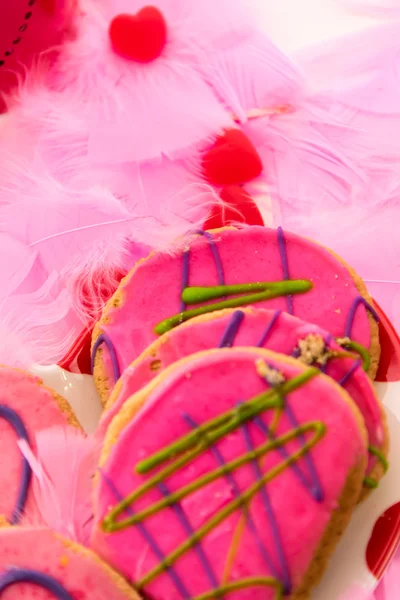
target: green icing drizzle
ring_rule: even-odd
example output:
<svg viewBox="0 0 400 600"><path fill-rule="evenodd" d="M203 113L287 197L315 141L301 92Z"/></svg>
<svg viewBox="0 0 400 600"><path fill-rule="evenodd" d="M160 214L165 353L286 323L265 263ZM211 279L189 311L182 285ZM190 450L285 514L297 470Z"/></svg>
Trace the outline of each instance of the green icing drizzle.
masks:
<svg viewBox="0 0 400 600"><path fill-rule="evenodd" d="M384 473L386 473L389 467L389 463L387 459L380 449L374 446L370 445L369 444L368 449L369 453L375 456L383 466ZM364 477L364 486L374 489L379 486L379 482L370 477Z"/></svg>
<svg viewBox="0 0 400 600"><path fill-rule="evenodd" d="M379 482L371 478L371 477L368 476L364 478L363 482L364 486L373 489L375 489L379 487Z"/></svg>
<svg viewBox="0 0 400 600"><path fill-rule="evenodd" d="M310 428L315 430L315 435L300 449L287 459L272 469L238 497L226 505L217 513L212 517L187 540L177 548L156 567L138 582L139 589L144 587L177 561L183 555L199 542L216 527L233 513L244 505L247 505L265 484L269 482L306 453L322 438L325 432L325 425L321 422L310 423Z"/></svg>
<svg viewBox="0 0 400 600"><path fill-rule="evenodd" d="M210 600L215 598L219 598L229 593L250 587L271 587L276 589L276 594L274 600L281 600L283 597L283 587L281 583L272 578L260 578L254 577L241 580L224 585L217 589L212 590L194 598L193 600Z"/></svg>
<svg viewBox="0 0 400 600"><path fill-rule="evenodd" d="M136 468L137 473L145 474L166 461L204 442L204 434L208 434L219 426L224 425L224 429L210 437L210 444L215 442L266 410L273 408L283 408L284 404L283 398L320 374L320 370L316 368L310 368L299 375L271 389L256 396L252 399L202 425L171 445L138 464Z"/></svg>
<svg viewBox="0 0 400 600"><path fill-rule="evenodd" d="M359 354L363 362L363 369L366 373L370 369L371 359L368 349L361 344L349 339L347 339L341 343L340 340L336 340L345 348L352 350L358 354Z"/></svg>
<svg viewBox="0 0 400 600"><path fill-rule="evenodd" d="M380 449L374 446L370 445L368 447L369 452L373 455L378 458L382 465L385 473L386 473L389 467L389 463L387 459Z"/></svg>
<svg viewBox="0 0 400 600"><path fill-rule="evenodd" d="M325 430L324 425L320 422L311 422L300 426L281 436L260 446L256 449L228 463L205 475L185 486L178 491L170 494L165 498L147 508L133 516L123 521L117 521L113 520L111 525L108 519L112 519L117 511L115 509L104 522L103 527L106 521L114 532L138 523L164 509L182 500L192 493L229 473L231 473L240 467L262 457L270 451L280 447L301 435L314 431L317 435L318 440L321 432ZM150 485L150 489L154 488L157 484L163 481L165 474L160 473L128 497L129 504L132 504L140 498L148 490ZM263 481L268 482L293 461L288 461L276 469L272 469L268 474L268 478ZM208 438L206 447L210 447L213 444L209 442L210 438ZM297 455L294 455L293 460L297 460ZM175 462L173 471L177 470ZM205 450L207 448L202 448L201 451ZM125 504L125 500L120 504Z"/></svg>
<svg viewBox="0 0 400 600"><path fill-rule="evenodd" d="M236 511L248 506L252 499L262 488L305 454L323 437L326 428L322 422L318 421L300 425L296 428L215 469L128 518L116 520L126 509L167 478L207 450L219 440L266 410L283 409L285 396L304 385L321 372L315 368L309 368L298 376L254 397L241 405L205 423L162 450L154 454L136 466L136 472L144 474L166 463L162 469L112 509L102 522L102 527L105 532L111 533L123 530L139 523L151 516L176 503L197 490L249 463L260 458L300 436L304 439L305 434L312 434L303 445L284 460L274 466L245 491L224 506L137 583L137 588L141 590L166 570L174 565L178 559L195 546L216 527ZM276 591L275 600L281 600L283 593L282 583L271 577L253 577L225 584L218 588L197 596L194 600L209 600L219 598L233 591L256 586L273 587Z"/></svg>
<svg viewBox="0 0 400 600"><path fill-rule="evenodd" d="M264 301L283 296L305 293L312 289L313 285L309 280L289 280L287 281L254 283L222 286L224 285L208 287L193 287L185 288L182 293L182 299L185 304L193 305L210 300L232 295L243 294L231 299L187 310L166 319L157 324L154 330L156 334L161 335L193 317L228 308L235 308Z"/></svg>

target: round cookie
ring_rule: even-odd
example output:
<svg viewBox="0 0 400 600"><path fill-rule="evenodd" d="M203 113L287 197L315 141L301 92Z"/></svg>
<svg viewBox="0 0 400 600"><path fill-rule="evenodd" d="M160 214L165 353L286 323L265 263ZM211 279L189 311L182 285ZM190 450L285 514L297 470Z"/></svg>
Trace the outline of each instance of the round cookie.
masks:
<svg viewBox="0 0 400 600"><path fill-rule="evenodd" d="M360 494L367 460L367 436L361 414L343 389L317 369L305 366L293 359L261 349L236 348L201 352L175 363L125 403L108 430L94 492L95 523L91 545L104 559L135 582L137 589L155 600L171 600L184 597L201 600L227 594L231 600L271 600L285 596L289 600L305 599L318 580Z"/></svg>
<svg viewBox="0 0 400 600"><path fill-rule="evenodd" d="M98 433L101 437L105 435L106 429L125 401L152 380L165 368L184 357L200 351L221 347L261 347L290 356L296 357L304 363L317 366L344 387L358 407L364 419L369 438L370 454L365 483L366 489L377 486L387 467L387 458L389 445L385 414L371 382L362 367L362 361L358 355L353 355L345 351L337 344L332 336L318 326L309 324L284 312L254 308L247 308L240 310L229 309L196 317L163 335L149 346L123 373L113 390L107 404L98 428Z"/></svg>
<svg viewBox="0 0 400 600"><path fill-rule="evenodd" d="M379 360L379 342L376 315L370 304L371 300L361 279L346 265L328 250L309 240L283 231L254 226L240 229L226 228L212 232L199 232L189 237L169 253L154 253L137 264L124 280L107 305L93 333L92 360L96 385L104 403L122 371L136 358L161 334L198 313L225 308L236 308L257 303L257 307L284 310L306 321L320 326L339 338L349 338L369 349L371 360L369 374L374 377Z"/></svg>
<svg viewBox="0 0 400 600"><path fill-rule="evenodd" d="M50 389L44 386L39 378L16 369L0 366L0 488L2 492L0 496L0 515L4 516L11 524L18 524L24 512L30 519L41 522L31 485L32 473L28 463L22 456L17 444L18 439L25 439L30 445L33 452L35 452L35 434L42 430L57 426L73 425L80 427L67 401Z"/></svg>
<svg viewBox="0 0 400 600"><path fill-rule="evenodd" d="M139 600L139 596L124 579L98 558L94 553L55 534L48 529L38 528L7 527L0 529L0 596L12 600L51 600L55 598L62 600Z"/></svg>

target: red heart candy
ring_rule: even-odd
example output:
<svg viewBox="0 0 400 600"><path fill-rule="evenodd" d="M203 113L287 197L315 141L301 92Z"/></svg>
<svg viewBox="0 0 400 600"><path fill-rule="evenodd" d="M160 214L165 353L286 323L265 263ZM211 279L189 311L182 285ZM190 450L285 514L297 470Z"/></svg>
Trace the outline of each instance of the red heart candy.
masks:
<svg viewBox="0 0 400 600"><path fill-rule="evenodd" d="M211 149L204 155L202 163L202 169L204 178L210 183L217 185L234 185L245 183L257 177L261 174L263 167L261 159L256 149L246 135L240 129L227 129L223 135L219 136Z"/></svg>
<svg viewBox="0 0 400 600"><path fill-rule="evenodd" d="M140 10L136 15L122 14L116 16L112 21L109 28L109 34L113 48L116 52L126 58L144 63L149 62L157 58L161 53L166 43L167 33L166 23L162 14L156 7L148 6Z"/></svg>
<svg viewBox="0 0 400 600"><path fill-rule="evenodd" d="M221 191L220 196L224 202L225 206L219 204L214 206L204 225L204 230L215 229L232 224L234 222L244 223L250 225L264 225L263 219L257 206L249 194L242 188L238 186L227 186Z"/></svg>

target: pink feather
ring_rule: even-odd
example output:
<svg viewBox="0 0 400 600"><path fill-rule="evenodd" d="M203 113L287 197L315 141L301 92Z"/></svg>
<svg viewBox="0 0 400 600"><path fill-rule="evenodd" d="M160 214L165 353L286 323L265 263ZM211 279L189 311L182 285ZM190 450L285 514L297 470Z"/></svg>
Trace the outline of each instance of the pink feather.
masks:
<svg viewBox="0 0 400 600"><path fill-rule="evenodd" d="M99 446L93 437L86 437L77 429L70 427L49 429L37 434L35 441L37 449L36 456L31 451L29 445L22 441L18 442L21 452L28 461L34 474L33 488L36 501L44 523L53 530L75 541L85 545L89 543L91 524L93 517L91 499L92 479L96 470L99 451Z"/></svg>
<svg viewBox="0 0 400 600"><path fill-rule="evenodd" d="M168 25L168 42L163 54L150 64L141 64L122 58L112 50L108 35L108 27L113 17L121 13L134 13L144 5L140 2L123 0L97 2L86 0L83 4L83 14L79 24L80 36L64 47L59 64L58 76L53 83L57 89L67 89L74 94L82 115L86 118L89 128L89 147L99 160L109 162L144 160L163 156L180 156L192 146L217 134L231 122L229 116L195 68L193 57L195 45L192 40L193 15L199 12L194 3L168 2L157 0L153 4L162 10Z"/></svg>
<svg viewBox="0 0 400 600"><path fill-rule="evenodd" d="M83 299L75 292L85 286L96 317L106 298L112 294L117 284L115 273L125 273L135 261L147 254L144 244L154 247L165 247L189 229L201 226L209 209L217 200L216 194L209 186L202 184L182 165L164 159L153 165L122 165L113 169L90 168L82 158L82 171L89 183L97 180L102 184L84 189L84 183L71 166L70 180L74 179L75 187L62 185L59 180L48 174L40 160L34 164L17 156L7 156L0 163L0 229L24 243L29 250L36 253L46 273L56 272L69 290L73 293L75 305L84 320L89 317L82 304ZM54 171L68 170L66 158L61 167L55 162L50 165ZM96 287L100 280L103 292L100 296ZM36 136L38 149L40 149L40 137ZM116 195L112 195L107 189L113 189ZM16 267L10 264L7 269Z"/></svg>
<svg viewBox="0 0 400 600"><path fill-rule="evenodd" d="M70 315L74 322L67 335L56 319L45 333L40 329L44 338L43 352L39 356L41 362L50 356L60 359L65 350L65 341L79 334L83 326L90 326L118 285L119 279L138 259L147 254L147 247L168 248L173 240L190 230L201 227L211 207L221 201L211 187L201 182L198 172L199 158L196 152L188 163L161 158L150 163L115 163L106 167L92 159L88 147L88 132L84 119L71 94L50 91L43 76L30 91L22 85L19 92L20 100L10 111L0 144L0 232L5 232L21 245L35 264L29 275L33 292L54 272L69 299ZM23 277L20 267L28 259L11 252L9 262L4 266L7 281L14 272ZM52 299L43 297L43 315ZM42 326L41 311L34 313ZM28 314L30 297L26 297L27 309ZM12 311L12 302L7 307ZM60 350L55 352L58 343Z"/></svg>
<svg viewBox="0 0 400 600"><path fill-rule="evenodd" d="M265 35L253 29L243 29L231 33L229 37L216 40L205 49L199 68L220 99L233 113L242 122L246 122L248 113L257 109L261 110L295 106L300 102L303 92L301 79L294 65Z"/></svg>
<svg viewBox="0 0 400 600"><path fill-rule="evenodd" d="M384 204L379 204L379 207L366 206L366 201L368 186L366 185L360 196L353 197L352 204L331 206L319 204L317 197L312 208L303 211L295 208L285 213L282 219L284 226L288 229L314 239L332 249L356 269L366 282L372 294L392 319L396 325L400 326L399 300L400 290L400 265L399 260L400 244L397 225L400 206L400 193L396 194Z"/></svg>
<svg viewBox="0 0 400 600"><path fill-rule="evenodd" d="M333 249L355 268L366 282L371 292L395 323L400 326L399 300L400 294L400 241L397 230L398 214L400 203L400 128L399 43L400 23L393 23L324 44L311 52L299 54L299 61L308 80L310 92L306 104L305 122L301 123L302 111L274 120L270 156L262 154L265 164L270 164L269 180L280 207L278 218L285 228L310 237ZM286 122L285 143L282 147L282 129ZM325 159L332 155L331 166Z"/></svg>
<svg viewBox="0 0 400 600"><path fill-rule="evenodd" d="M384 576L375 592L374 600L396 600L399 598L400 584L400 552L398 551L384 575Z"/></svg>
<svg viewBox="0 0 400 600"><path fill-rule="evenodd" d="M398 0L336 0L343 6L354 13L366 15L374 17L391 17L400 15L400 8Z"/></svg>
<svg viewBox="0 0 400 600"><path fill-rule="evenodd" d="M268 192L275 202L276 218L282 213L285 222L285 215L293 212L300 215L316 206L332 207L348 204L352 187L360 183L361 174L356 164L347 157L336 143L318 130L310 120L311 115L305 108L290 114L282 115L271 118L263 118L250 121L243 129L254 143L263 161L265 171L261 177L268 185Z"/></svg>
<svg viewBox="0 0 400 600"><path fill-rule="evenodd" d="M72 312L71 307L72 301L69 292L60 285L60 280L56 273L48 275L42 265L37 251L7 233L0 233L0 242L3 256L8 258L1 262L0 273L3 282L0 292L0 337L7 342L0 346L0 363L21 368L28 369L36 362L49 363L56 361L66 352L75 335L80 331L83 325L77 315Z"/></svg>
<svg viewBox="0 0 400 600"><path fill-rule="evenodd" d="M0 300L0 334L2 339L8 341L0 348L0 363L27 369L31 367L33 363L46 364L52 364L62 358L84 325L72 308L72 300L69 292L61 286L58 276L53 272L36 291L22 294L13 294Z"/></svg>
<svg viewBox="0 0 400 600"><path fill-rule="evenodd" d="M249 8L244 1L231 2L227 0L197 2L193 0L184 3L177 0L157 0L154 4L163 12L168 28L168 43L161 56L149 64L140 64L122 58L114 53L108 39L108 26L115 15L126 12L133 14L143 6L143 2L123 0L94 2L87 0L80 24L80 37L65 46L54 83L56 89L66 90L73 95L89 127L89 152L93 160L109 164L147 160L165 155L170 158L181 158L198 144L210 141L232 122L224 107L233 112L240 120L245 121L247 110L297 103L301 88L298 73L290 61L263 35L258 33Z"/></svg>

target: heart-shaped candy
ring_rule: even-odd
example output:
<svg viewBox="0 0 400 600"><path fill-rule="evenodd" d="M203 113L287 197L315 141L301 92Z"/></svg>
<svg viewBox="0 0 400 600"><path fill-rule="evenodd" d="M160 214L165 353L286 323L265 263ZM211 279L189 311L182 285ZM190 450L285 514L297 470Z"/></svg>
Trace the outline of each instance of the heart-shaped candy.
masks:
<svg viewBox="0 0 400 600"><path fill-rule="evenodd" d="M262 161L256 149L250 140L241 130L232 128L227 130L221 135L217 139L211 149L207 151L203 158L202 165L203 176L209 183L222 186L243 184L259 176L263 169Z"/></svg>
<svg viewBox="0 0 400 600"><path fill-rule="evenodd" d="M114 50L123 57L139 62L145 63L150 62L158 57L161 53L166 43L167 33L166 23L162 14L158 8L151 6L147 6L134 15L126 14L119 14L112 21L109 28L109 36Z"/></svg>
<svg viewBox="0 0 400 600"><path fill-rule="evenodd" d="M212 209L204 225L205 230L215 229L229 225L235 222L244 223L250 225L264 225L263 219L259 210L256 204L249 194L241 187L235 185L224 187L220 194L221 199L225 205L216 204Z"/></svg>

